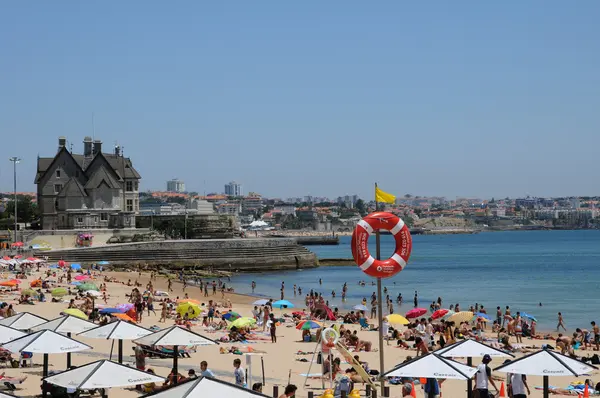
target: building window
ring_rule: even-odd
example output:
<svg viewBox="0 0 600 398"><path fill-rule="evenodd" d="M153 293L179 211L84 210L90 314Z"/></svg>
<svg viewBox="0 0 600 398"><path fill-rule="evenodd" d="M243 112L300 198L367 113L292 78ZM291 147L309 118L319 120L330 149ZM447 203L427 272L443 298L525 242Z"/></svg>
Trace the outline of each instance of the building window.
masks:
<svg viewBox="0 0 600 398"><path fill-rule="evenodd" d="M139 185L137 181L136 181L134 185L134 190L137 191L138 191L139 187Z"/></svg>
<svg viewBox="0 0 600 398"><path fill-rule="evenodd" d="M57 194L62 190L63 186L62 184L54 184L54 193Z"/></svg>
<svg viewBox="0 0 600 398"><path fill-rule="evenodd" d="M95 216L94 219L94 223L98 223L98 216Z"/></svg>
<svg viewBox="0 0 600 398"><path fill-rule="evenodd" d="M126 191L128 192L132 192L133 190L133 181L126 181Z"/></svg>
<svg viewBox="0 0 600 398"><path fill-rule="evenodd" d="M56 178L60 178L61 176L61 171L57 169L56 172Z"/></svg>
<svg viewBox="0 0 600 398"><path fill-rule="evenodd" d="M83 224L83 217L79 216L76 220L78 224Z"/></svg>
<svg viewBox="0 0 600 398"><path fill-rule="evenodd" d="M108 213L101 213L100 216L100 220L103 221L108 221Z"/></svg>
<svg viewBox="0 0 600 398"><path fill-rule="evenodd" d="M126 204L126 211L131 212L133 211L133 200L131 199L127 199Z"/></svg>

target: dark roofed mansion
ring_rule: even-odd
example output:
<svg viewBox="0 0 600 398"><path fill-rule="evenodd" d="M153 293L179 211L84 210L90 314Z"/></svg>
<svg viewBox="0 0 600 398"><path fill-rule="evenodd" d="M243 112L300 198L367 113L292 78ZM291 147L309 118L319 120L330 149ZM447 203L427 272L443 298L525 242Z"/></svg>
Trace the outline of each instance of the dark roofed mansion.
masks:
<svg viewBox="0 0 600 398"><path fill-rule="evenodd" d="M123 156L119 147L115 147L114 153L102 153L102 141L97 140L93 141L91 137L84 137L84 154L74 154L68 150L65 136L58 139L58 152L54 157L38 158L35 182L37 186L37 196L41 217L41 225L44 230L62 229L119 228L135 228L135 216L139 209L139 183L141 176L134 168L130 159Z"/></svg>

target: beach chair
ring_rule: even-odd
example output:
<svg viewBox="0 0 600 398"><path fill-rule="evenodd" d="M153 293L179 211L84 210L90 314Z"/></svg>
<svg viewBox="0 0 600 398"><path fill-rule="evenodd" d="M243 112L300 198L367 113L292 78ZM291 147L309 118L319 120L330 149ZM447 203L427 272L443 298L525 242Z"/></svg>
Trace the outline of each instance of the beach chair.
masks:
<svg viewBox="0 0 600 398"><path fill-rule="evenodd" d="M371 328L366 319L362 318L360 318L359 321L361 328L361 330L371 330Z"/></svg>

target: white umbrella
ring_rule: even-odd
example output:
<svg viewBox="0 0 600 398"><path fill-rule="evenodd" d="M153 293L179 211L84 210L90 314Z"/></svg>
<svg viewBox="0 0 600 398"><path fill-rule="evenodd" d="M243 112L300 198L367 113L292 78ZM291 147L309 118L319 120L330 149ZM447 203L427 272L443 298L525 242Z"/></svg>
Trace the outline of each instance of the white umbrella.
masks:
<svg viewBox="0 0 600 398"><path fill-rule="evenodd" d="M8 326L0 325L0 344L3 344L26 335L27 334L23 332L9 327Z"/></svg>
<svg viewBox="0 0 600 398"><path fill-rule="evenodd" d="M43 323L47 322L47 319L41 317L28 312L24 312L19 314L0 320L0 325L8 326L14 329L23 330L28 330L34 327Z"/></svg>
<svg viewBox="0 0 600 398"><path fill-rule="evenodd" d="M0 392L0 398L17 398L17 397L13 395Z"/></svg>
<svg viewBox="0 0 600 398"><path fill-rule="evenodd" d="M270 301L266 299L260 299L256 301L252 304L254 305L258 305L256 306L261 305L259 306L265 305Z"/></svg>
<svg viewBox="0 0 600 398"><path fill-rule="evenodd" d="M208 338L178 326L172 326L133 341L138 344L153 346L173 346L173 366L176 375L178 366L179 346L218 345L219 343ZM177 382L177 378L175 377L175 383Z"/></svg>
<svg viewBox="0 0 600 398"><path fill-rule="evenodd" d="M76 334L97 327L93 323L77 317L69 315L65 316L62 316L31 328L31 332L35 332L45 330L50 330L59 333L66 334L70 338L72 333ZM70 351L67 355L67 369L71 367L71 354Z"/></svg>
<svg viewBox="0 0 600 398"><path fill-rule="evenodd" d="M107 360L100 360L86 365L51 376L42 379L49 383L67 388L78 389L95 389L115 387L122 387L155 382L164 382L164 378L157 376L153 374Z"/></svg>
<svg viewBox="0 0 600 398"><path fill-rule="evenodd" d="M85 331L79 334L79 336L91 338L106 339L118 340L118 362L122 364L123 350L123 340L134 340L152 334L153 332L144 328L122 320L120 320ZM112 348L111 350L111 358L112 356Z"/></svg>
<svg viewBox="0 0 600 398"><path fill-rule="evenodd" d="M477 369L465 365L450 359L445 358L434 353L431 353L424 356L418 357L408 362L399 365L393 369L383 374L383 377L414 377L451 379L468 380L477 372Z"/></svg>
<svg viewBox="0 0 600 398"><path fill-rule="evenodd" d="M467 357L467 365L472 367L472 357L481 357L488 355L493 358L496 357L514 357L514 355L487 345L472 339L467 339L435 351L435 353L447 358L458 358ZM467 382L467 396L472 397L472 381L470 378Z"/></svg>
<svg viewBox="0 0 600 398"><path fill-rule="evenodd" d="M548 398L549 394L549 376L580 376L591 372L599 368L594 366L555 352L548 350L541 350L517 359L495 368L496 371L517 374L543 376L544 398Z"/></svg>
<svg viewBox="0 0 600 398"><path fill-rule="evenodd" d="M93 348L87 345L70 338L49 330L43 330L29 334L2 345L2 347L14 353L28 352L35 353L39 353L43 354L43 375L45 378L48 374L48 354L76 352ZM46 384L44 383L42 387L43 396L46 397Z"/></svg>
<svg viewBox="0 0 600 398"><path fill-rule="evenodd" d="M152 397L161 398L193 398L216 397L239 398L246 398L267 397L266 395L220 380L207 377L199 378L186 381L176 386L157 393L151 393Z"/></svg>

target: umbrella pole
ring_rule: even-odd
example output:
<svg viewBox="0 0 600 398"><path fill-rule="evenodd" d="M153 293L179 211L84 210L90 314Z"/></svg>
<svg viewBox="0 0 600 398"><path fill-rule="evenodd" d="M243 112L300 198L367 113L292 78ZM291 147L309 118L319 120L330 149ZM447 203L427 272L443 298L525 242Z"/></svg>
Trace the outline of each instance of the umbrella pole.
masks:
<svg viewBox="0 0 600 398"><path fill-rule="evenodd" d="M112 355L114 346L114 342L116 341L112 340L111 349L109 356L109 360L112 360Z"/></svg>
<svg viewBox="0 0 600 398"><path fill-rule="evenodd" d="M544 376L543 379L543 397L545 398L549 398L549 378L548 376Z"/></svg>
<svg viewBox="0 0 600 398"><path fill-rule="evenodd" d="M472 378L471 378L467 380L467 396L468 398L472 398L473 393L472 386ZM467 366L472 367L472 357L467 357Z"/></svg>
<svg viewBox="0 0 600 398"><path fill-rule="evenodd" d="M71 352L67 353L66 366L67 370L69 370L71 366ZM67 337L70 338L71 338L71 332L67 333Z"/></svg>
<svg viewBox="0 0 600 398"><path fill-rule="evenodd" d="M49 354L43 354L43 376L44 378L48 376L49 358ZM44 398L47 396L48 388L48 383L44 380L42 383L42 397Z"/></svg>
<svg viewBox="0 0 600 398"><path fill-rule="evenodd" d="M178 376L178 345L174 345L173 350L174 348L173 366L175 375L174 373L174 375L173 384L177 384L178 379L177 374Z"/></svg>
<svg viewBox="0 0 600 398"><path fill-rule="evenodd" d="M119 364L122 364L123 362L123 341L124 340L120 339L118 341L118 360Z"/></svg>

